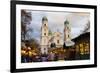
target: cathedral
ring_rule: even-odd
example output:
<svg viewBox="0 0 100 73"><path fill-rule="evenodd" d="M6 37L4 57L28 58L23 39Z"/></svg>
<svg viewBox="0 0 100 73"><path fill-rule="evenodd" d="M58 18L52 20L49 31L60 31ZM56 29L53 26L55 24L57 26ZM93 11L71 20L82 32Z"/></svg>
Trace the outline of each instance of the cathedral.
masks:
<svg viewBox="0 0 100 73"><path fill-rule="evenodd" d="M69 22L66 20L64 23L64 28L63 32L65 33L61 34L63 33L56 31L58 32L51 32L48 26L48 21L47 17L43 17L42 20L41 33L40 41L41 49L41 53L44 54L48 54L48 49L52 49L56 47L56 48L63 47L63 44L66 43L68 44L65 44L69 46L70 44L69 43L75 44L71 41L71 35L70 37L71 30ZM64 39L63 40L62 35L64 35Z"/></svg>

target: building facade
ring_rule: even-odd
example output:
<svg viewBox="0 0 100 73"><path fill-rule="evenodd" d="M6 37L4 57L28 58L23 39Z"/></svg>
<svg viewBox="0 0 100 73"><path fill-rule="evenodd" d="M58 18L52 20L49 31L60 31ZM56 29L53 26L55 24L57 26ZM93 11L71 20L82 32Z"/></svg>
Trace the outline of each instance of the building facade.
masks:
<svg viewBox="0 0 100 73"><path fill-rule="evenodd" d="M51 32L48 26L48 21L47 17L43 17L42 20L41 33L41 40L40 38L41 42L41 53L44 54L48 54L48 50L54 48L64 47L63 46L64 42L69 41L71 40L71 36L70 35L71 29L68 21L66 20L64 23L64 40L62 36L63 34L62 33L58 31L56 32Z"/></svg>

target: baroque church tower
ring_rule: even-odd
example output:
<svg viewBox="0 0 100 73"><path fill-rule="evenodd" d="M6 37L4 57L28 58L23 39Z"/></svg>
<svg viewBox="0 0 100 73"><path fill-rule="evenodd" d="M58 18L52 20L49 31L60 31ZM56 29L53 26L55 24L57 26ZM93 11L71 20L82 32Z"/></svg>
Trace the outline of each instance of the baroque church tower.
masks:
<svg viewBox="0 0 100 73"><path fill-rule="evenodd" d="M43 54L47 54L48 52L48 44L49 38L48 40L49 36L48 35L49 31L48 26L48 21L47 17L43 17L42 20L41 35L41 53Z"/></svg>
<svg viewBox="0 0 100 73"><path fill-rule="evenodd" d="M73 46L75 44L71 39L71 26L69 25L71 25L67 19L64 23L64 42L65 46Z"/></svg>
<svg viewBox="0 0 100 73"><path fill-rule="evenodd" d="M70 41L71 39L70 33L71 31L70 25L68 21L66 20L64 23L64 43L66 41Z"/></svg>

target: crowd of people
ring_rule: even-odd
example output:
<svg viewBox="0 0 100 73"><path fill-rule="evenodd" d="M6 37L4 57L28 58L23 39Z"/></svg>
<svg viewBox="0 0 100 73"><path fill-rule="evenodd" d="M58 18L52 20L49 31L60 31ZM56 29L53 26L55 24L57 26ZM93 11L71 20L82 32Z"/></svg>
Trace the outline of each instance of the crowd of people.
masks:
<svg viewBox="0 0 100 73"><path fill-rule="evenodd" d="M58 54L51 52L48 54L43 54L37 55L39 54L35 55L28 55L30 54L25 55L21 55L21 61L22 63L31 62L44 62L53 61L57 61L62 58L64 57L62 57Z"/></svg>
<svg viewBox="0 0 100 73"><path fill-rule="evenodd" d="M47 62L52 61L67 60L76 60L85 59L89 59L89 54L85 53L87 54L83 53L85 54L81 54L81 49L83 46L83 50L84 49L83 45L82 47L78 47L76 46L77 49L76 49L72 47L70 47L66 49L60 48L56 48L53 50L48 52L48 54L41 54L39 50L37 52L37 49L33 49L30 47L26 47L24 46L21 50L21 61L22 63L35 62ZM85 46L85 48L89 48L87 46L89 45ZM78 52L77 50L78 48ZM80 52L79 50L80 48ZM87 50L86 51L87 53Z"/></svg>

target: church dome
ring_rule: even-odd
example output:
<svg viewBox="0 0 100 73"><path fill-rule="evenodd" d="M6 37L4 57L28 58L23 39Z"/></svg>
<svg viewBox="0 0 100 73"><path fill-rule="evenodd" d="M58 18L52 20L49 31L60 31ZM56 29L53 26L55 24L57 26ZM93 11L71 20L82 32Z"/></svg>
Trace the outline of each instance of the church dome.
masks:
<svg viewBox="0 0 100 73"><path fill-rule="evenodd" d="M42 21L48 21L47 17L45 15L42 19Z"/></svg>
<svg viewBox="0 0 100 73"><path fill-rule="evenodd" d="M64 23L64 25L70 24L69 23L69 21L67 19Z"/></svg>

